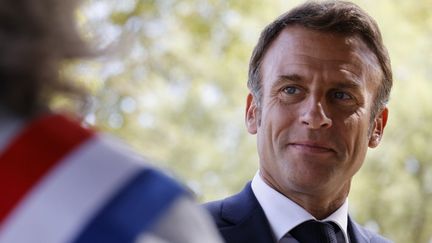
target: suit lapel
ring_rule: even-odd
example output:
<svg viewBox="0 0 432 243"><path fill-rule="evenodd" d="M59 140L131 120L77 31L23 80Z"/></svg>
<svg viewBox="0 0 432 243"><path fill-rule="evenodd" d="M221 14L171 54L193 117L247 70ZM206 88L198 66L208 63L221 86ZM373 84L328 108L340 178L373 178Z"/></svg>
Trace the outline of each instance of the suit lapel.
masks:
<svg viewBox="0 0 432 243"><path fill-rule="evenodd" d="M252 191L250 184L249 182L240 193L224 200L223 202L221 214L222 219L231 223L231 225L220 229L221 233L224 235L227 242L246 243L270 243L275 241L268 222L262 209Z"/></svg>
<svg viewBox="0 0 432 243"><path fill-rule="evenodd" d="M241 192L231 197L224 199L222 203L221 216L222 220L229 224L219 229L227 242L244 243L271 243L275 242L273 234L268 221L251 188L250 181ZM349 217L348 218L348 234L350 238L350 243L370 243L371 241L364 229L362 228Z"/></svg>
<svg viewBox="0 0 432 243"><path fill-rule="evenodd" d="M352 217L348 217L348 234L350 238L350 242L353 243L369 243L370 241L370 240L364 233L361 227L354 222L351 218Z"/></svg>

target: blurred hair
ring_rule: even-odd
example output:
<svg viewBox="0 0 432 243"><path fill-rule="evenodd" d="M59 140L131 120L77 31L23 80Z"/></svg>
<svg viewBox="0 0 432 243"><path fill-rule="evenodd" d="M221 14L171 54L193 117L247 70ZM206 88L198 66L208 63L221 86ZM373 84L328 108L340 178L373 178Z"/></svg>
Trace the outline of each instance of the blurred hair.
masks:
<svg viewBox="0 0 432 243"><path fill-rule="evenodd" d="M63 61L87 56L91 54L78 32L75 20L75 11L79 1L73 0L1 0L0 6L0 104L8 110L23 116L31 116L36 115L40 112L48 109L48 105L53 96L58 94L67 95L71 97L83 97L84 93L71 83L60 78L59 71Z"/></svg>
<svg viewBox="0 0 432 243"><path fill-rule="evenodd" d="M387 104L392 86L392 74L389 55L383 43L381 34L377 24L372 17L371 17L358 6L350 2L338 1L325 1L323 2L309 1L287 12L279 17L267 26L262 32L258 42L252 54L249 66L248 82L248 86L256 101L259 108L262 97L261 71L260 66L266 52L273 41L285 27L295 25L314 30L351 36L358 36L376 56L382 72L381 78L377 93L374 99L374 103L372 109L372 120L379 110Z"/></svg>

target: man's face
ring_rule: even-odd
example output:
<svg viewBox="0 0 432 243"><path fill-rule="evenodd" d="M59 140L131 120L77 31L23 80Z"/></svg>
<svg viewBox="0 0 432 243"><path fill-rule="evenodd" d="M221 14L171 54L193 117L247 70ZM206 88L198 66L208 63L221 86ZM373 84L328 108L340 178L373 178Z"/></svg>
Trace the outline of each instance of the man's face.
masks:
<svg viewBox="0 0 432 243"><path fill-rule="evenodd" d="M261 67L263 96L259 108L251 94L249 93L246 110L246 122L248 130L251 134L257 134L257 143L260 160L260 172L265 181L278 191L290 196L292 192L315 195L347 194L352 177L362 165L368 147L378 146L387 118L387 109L380 110L376 118L371 119L371 110L379 83L380 72L376 58L359 37L351 37L315 31L296 26L292 26L284 29L273 42L264 57Z"/></svg>

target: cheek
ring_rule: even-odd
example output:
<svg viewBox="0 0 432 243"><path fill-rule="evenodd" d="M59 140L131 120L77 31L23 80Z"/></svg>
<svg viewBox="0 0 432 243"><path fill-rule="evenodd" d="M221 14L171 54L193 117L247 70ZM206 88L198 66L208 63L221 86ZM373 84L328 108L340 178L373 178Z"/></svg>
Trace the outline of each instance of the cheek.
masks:
<svg viewBox="0 0 432 243"><path fill-rule="evenodd" d="M349 114L343 114L335 115L333 121L333 129L337 130L344 139L349 141L353 140L357 140L363 132L365 125L364 120L367 118L365 114L365 109L360 108L355 111Z"/></svg>
<svg viewBox="0 0 432 243"><path fill-rule="evenodd" d="M359 109L355 112L349 116L344 119L344 128L342 129L346 129L347 134L352 133L354 138L363 139L367 136L370 125L370 117L369 112L367 109L363 108Z"/></svg>
<svg viewBox="0 0 432 243"><path fill-rule="evenodd" d="M347 159L349 163L353 163L355 167L360 167L362 162L364 159L367 151L369 140L368 132L369 130L369 117L362 117L362 119L358 119L360 118L355 116L348 119L345 123L344 128L340 130L345 134L341 135L345 138L344 140L346 149L346 153Z"/></svg>
<svg viewBox="0 0 432 243"><path fill-rule="evenodd" d="M275 160L283 146L284 142L288 137L292 120L293 113L290 109L289 111L278 106L274 106L264 109L261 114L261 123L258 128L257 137L257 145L260 153L263 158L261 159L270 160Z"/></svg>
<svg viewBox="0 0 432 243"><path fill-rule="evenodd" d="M282 107L273 104L268 106L266 110L263 110L261 118L260 128L267 138L268 139L274 140L278 135L281 131L285 130L288 125L290 121L291 114L293 114L292 110L283 109Z"/></svg>

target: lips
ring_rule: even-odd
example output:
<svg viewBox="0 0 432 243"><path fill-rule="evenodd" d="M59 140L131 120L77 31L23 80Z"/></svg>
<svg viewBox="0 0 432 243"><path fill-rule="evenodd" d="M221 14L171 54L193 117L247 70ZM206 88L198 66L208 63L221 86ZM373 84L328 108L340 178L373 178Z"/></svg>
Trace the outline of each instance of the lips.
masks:
<svg viewBox="0 0 432 243"><path fill-rule="evenodd" d="M308 142L298 142L288 143L288 146L292 147L298 150L304 151L305 152L322 153L335 152L335 151L332 147L328 145L323 143L312 142L306 141Z"/></svg>

